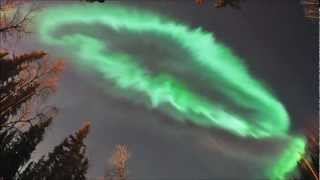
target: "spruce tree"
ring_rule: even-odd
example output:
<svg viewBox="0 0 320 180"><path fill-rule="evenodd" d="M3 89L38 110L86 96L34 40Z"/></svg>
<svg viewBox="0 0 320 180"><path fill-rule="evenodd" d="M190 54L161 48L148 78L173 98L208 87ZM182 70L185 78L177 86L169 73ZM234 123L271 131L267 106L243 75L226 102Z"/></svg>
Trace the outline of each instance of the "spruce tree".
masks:
<svg viewBox="0 0 320 180"><path fill-rule="evenodd" d="M10 116L15 116L17 112L23 104L34 97L37 93L40 87L40 74L35 76L32 75L31 72L37 70L34 64L40 63L40 60L47 54L42 51L35 51L33 52L10 58L6 58L8 54L4 52L0 53L0 124L4 124L8 121Z"/></svg>
<svg viewBox="0 0 320 180"><path fill-rule="evenodd" d="M63 64L59 61L51 64L44 60L46 53L42 51L36 51L24 54L17 56L8 57L8 53L4 52L0 52L0 137L0 178L9 179L9 180L14 179L20 169L29 161L31 154L42 139L46 128L51 122L55 114L56 108L52 107L48 107L46 112L40 110L39 114L35 111L40 108L37 103L48 91L48 89L54 90L56 85L55 82L62 69Z"/></svg>
<svg viewBox="0 0 320 180"><path fill-rule="evenodd" d="M64 179L73 180L82 180L86 179L85 176L88 166L88 160L85 154L86 150L86 147L83 141L89 133L90 125L88 122L83 127L78 130L75 134L65 138L63 142L55 147L53 151L46 156L44 156L38 161L29 163L28 165L22 173L19 179L24 180L34 179L49 180L60 180Z"/></svg>
<svg viewBox="0 0 320 180"><path fill-rule="evenodd" d="M21 169L25 163L29 161L31 154L35 149L39 142L42 141L45 130L50 124L53 118L52 116L47 116L43 114L37 114L38 118L42 118L36 124L31 126L28 130L24 132L18 131L12 131L7 138L9 141L5 142L6 145L4 147L1 151L1 155L0 160L1 164L0 167L0 171L3 178L8 179L12 179L16 175L20 167Z"/></svg>
<svg viewBox="0 0 320 180"><path fill-rule="evenodd" d="M42 51L36 51L18 56L13 55L9 57L9 53L0 51L0 179L8 180L21 179L30 173L39 172L38 174L29 176L26 179L85 179L85 175L88 165L88 161L85 155L85 146L82 140L87 136L89 129L89 125L86 125L73 135L66 138L64 142L56 147L53 152L49 154L48 158L43 158L36 163L32 161L26 165L29 161L32 153L43 138L46 128L52 123L53 115L40 110L39 102L51 92L55 89L58 74L61 72L63 65L62 61L56 61L56 63L52 64L42 60L46 53ZM29 9L24 15L17 11L11 15L11 11L23 2L19 0L0 0L0 43L7 41L9 37L19 37L26 32L26 27L30 20L33 8ZM40 164L46 164L50 166L46 168ZM55 172L60 170L61 174ZM40 169L45 171L36 171Z"/></svg>

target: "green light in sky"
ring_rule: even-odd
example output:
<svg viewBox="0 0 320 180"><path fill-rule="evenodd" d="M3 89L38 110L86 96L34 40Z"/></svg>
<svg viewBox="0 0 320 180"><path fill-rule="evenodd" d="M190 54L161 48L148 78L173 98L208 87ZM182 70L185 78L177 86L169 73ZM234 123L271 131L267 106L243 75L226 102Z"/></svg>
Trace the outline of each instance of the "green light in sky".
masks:
<svg viewBox="0 0 320 180"><path fill-rule="evenodd" d="M305 147L305 139L303 138L298 137L294 137L289 140L289 142L288 146L281 155L277 162L275 162L273 166L267 171L268 176L272 177L272 179L285 179L284 175L288 174L289 173L293 170L294 170L297 164L297 163L302 157L304 153Z"/></svg>
<svg viewBox="0 0 320 180"><path fill-rule="evenodd" d="M224 129L238 136L251 138L288 137L289 118L284 106L263 86L261 82L253 78L243 62L226 47L216 41L211 33L203 31L199 28L194 30L185 25L152 13L122 6L89 4L85 5L60 6L45 9L37 17L37 31L42 41L48 44L63 47L67 52L72 52L75 57L75 63L82 67L90 68L102 74L105 79L111 81L120 89L131 90L145 95L150 100L152 107L156 108L160 105L169 105L177 112L193 123L205 127L216 127ZM108 49L108 43L98 38L80 33L54 36L54 32L65 25L70 25L80 23L94 29L97 22L115 31L125 31L140 33L152 33L170 37L181 47L187 50L194 62L205 68L211 77L212 81L204 83L215 85L217 90L226 97L232 100L235 105L253 112L250 119L225 109L223 104L209 100L200 94L193 91L176 77L166 72L162 72L152 76L148 70L141 66L132 55L119 52L114 52ZM301 152L304 144L303 140L294 138L288 147L289 153L285 152L279 163L273 166L274 171L268 174L273 177L281 177L294 168L298 159L295 152ZM291 159L289 165L282 162ZM106 33L104 39L109 38Z"/></svg>

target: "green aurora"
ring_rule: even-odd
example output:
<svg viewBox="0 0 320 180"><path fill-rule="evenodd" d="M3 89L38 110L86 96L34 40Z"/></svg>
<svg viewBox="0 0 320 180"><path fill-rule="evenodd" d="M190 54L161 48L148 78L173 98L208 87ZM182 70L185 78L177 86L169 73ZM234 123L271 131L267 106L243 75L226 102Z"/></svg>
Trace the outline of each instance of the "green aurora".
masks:
<svg viewBox="0 0 320 180"><path fill-rule="evenodd" d="M289 117L284 106L267 90L261 82L253 78L250 74L244 63L225 46L215 41L213 34L200 29L191 29L186 25L155 14L137 9L112 5L91 4L89 5L80 5L58 6L44 9L36 16L37 26L36 30L42 42L52 46L58 46L73 54L76 64L80 67L89 68L102 74L103 78L114 83L119 89L128 90L145 95L150 102L153 108L157 108L161 105L169 106L187 120L199 126L208 128L213 127L220 128L240 137L257 139L266 138L285 138L289 142L287 148L279 156L279 160L266 170L266 176L272 179L284 179L288 173L293 170L304 152L305 142L304 138L298 137L292 137L288 134L289 126ZM98 23L118 32L124 30L135 33L153 33L168 37L175 41L180 47L186 50L194 61L209 72L211 82L205 82L217 88L216 90L232 101L235 106L252 111L250 118L244 116L225 108L223 104L209 100L200 94L195 92L176 77L168 73L162 72L152 76L148 69L140 65L134 57L122 52L114 52L108 49L108 42L80 33L55 36L55 32L64 26L80 23L92 28Z"/></svg>

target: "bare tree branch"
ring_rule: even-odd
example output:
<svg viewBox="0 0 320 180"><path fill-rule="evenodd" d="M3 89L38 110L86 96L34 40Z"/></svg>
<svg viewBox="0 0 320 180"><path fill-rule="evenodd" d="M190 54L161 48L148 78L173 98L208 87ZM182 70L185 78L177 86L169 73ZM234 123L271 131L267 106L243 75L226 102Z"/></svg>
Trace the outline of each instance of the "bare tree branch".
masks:
<svg viewBox="0 0 320 180"><path fill-rule="evenodd" d="M22 0L1 0L0 7L0 41L5 41L10 37L14 37L21 38L24 34L29 33L27 29L27 25L30 24L32 17L33 13L38 9L33 5L28 9L26 13L22 13L22 5L28 1Z"/></svg>

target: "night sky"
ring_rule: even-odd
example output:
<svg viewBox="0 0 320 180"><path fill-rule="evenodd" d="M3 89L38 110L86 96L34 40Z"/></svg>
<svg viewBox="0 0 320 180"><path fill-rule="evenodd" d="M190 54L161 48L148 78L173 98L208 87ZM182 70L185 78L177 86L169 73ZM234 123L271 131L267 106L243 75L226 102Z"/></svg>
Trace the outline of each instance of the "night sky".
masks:
<svg viewBox="0 0 320 180"><path fill-rule="evenodd" d="M8 48L14 48L18 52L23 52L28 50L41 49L47 50L51 58L66 58L67 66L63 74L57 93L50 98L49 103L54 104L60 109L59 115L48 130L44 141L39 147L34 155L35 159L46 151L49 151L65 137L80 127L83 121L89 119L92 123L91 133L86 140L90 166L88 176L93 177L103 176L108 167L108 160L116 144L127 144L131 153L131 157L129 161L129 177L140 179L198 179L202 178L213 179L263 179L262 174L264 168L275 159L274 155L283 149L284 142L280 140L270 139L259 141L238 138L218 129L204 129L178 123L162 112L155 109L151 109L138 102L133 102L123 97L114 95L105 90L111 85L104 82L98 74L85 69L80 70L71 63L74 59L61 49L49 47L40 43L33 34L20 41L18 45L10 44ZM275 95L286 107L291 118L292 126L289 130L293 133L302 133L305 128L314 126L318 121L317 105L318 101L318 60L318 25L305 19L302 6L299 0L247 0L241 4L241 11L229 8L215 9L212 4L208 3L198 7L193 1L178 0L174 1L156 0L150 1L123 1L119 4L150 10L177 20L194 28L201 27L205 30L213 33L218 41L226 45L247 64L251 73L258 79L262 80ZM187 58L176 46L156 37L148 36L131 37L123 34L119 39L114 38L115 43L129 52L135 53L144 59L149 59L148 66L157 69L162 64L161 55L172 52L171 56L182 59ZM87 27L78 24L58 32L62 34L79 31L90 33ZM98 30L94 32L99 38L109 40L104 34L107 30L97 24ZM205 82L194 84L201 90L205 91ZM188 68L174 63L168 64L180 68ZM185 73L186 81L189 75Z"/></svg>

